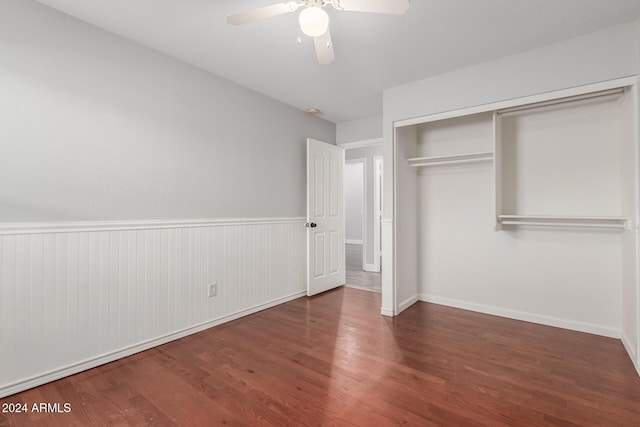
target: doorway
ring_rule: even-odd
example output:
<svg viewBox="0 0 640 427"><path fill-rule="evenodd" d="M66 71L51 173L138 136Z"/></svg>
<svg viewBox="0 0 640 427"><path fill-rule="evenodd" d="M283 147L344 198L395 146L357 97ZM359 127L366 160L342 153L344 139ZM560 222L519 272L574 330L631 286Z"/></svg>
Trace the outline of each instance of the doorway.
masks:
<svg viewBox="0 0 640 427"><path fill-rule="evenodd" d="M346 286L381 293L381 259L380 227L382 199L382 144L376 144L371 146L352 148L345 147L344 189L345 201L345 252Z"/></svg>

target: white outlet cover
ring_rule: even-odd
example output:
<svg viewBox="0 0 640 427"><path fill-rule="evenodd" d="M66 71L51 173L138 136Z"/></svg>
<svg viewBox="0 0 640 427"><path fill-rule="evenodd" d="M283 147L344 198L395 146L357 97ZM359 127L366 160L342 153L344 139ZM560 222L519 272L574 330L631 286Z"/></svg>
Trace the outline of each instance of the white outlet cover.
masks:
<svg viewBox="0 0 640 427"><path fill-rule="evenodd" d="M215 296L217 292L217 282L216 284L215 282L208 285L208 296L211 297Z"/></svg>

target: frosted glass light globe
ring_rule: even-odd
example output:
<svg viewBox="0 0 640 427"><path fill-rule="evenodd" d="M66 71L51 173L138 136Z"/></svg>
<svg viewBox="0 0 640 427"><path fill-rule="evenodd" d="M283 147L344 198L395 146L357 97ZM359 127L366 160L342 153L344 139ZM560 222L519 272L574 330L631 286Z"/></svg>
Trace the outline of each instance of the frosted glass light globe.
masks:
<svg viewBox="0 0 640 427"><path fill-rule="evenodd" d="M299 18L300 26L303 33L311 37L319 37L326 33L329 22L329 16L321 7L307 7L300 13Z"/></svg>

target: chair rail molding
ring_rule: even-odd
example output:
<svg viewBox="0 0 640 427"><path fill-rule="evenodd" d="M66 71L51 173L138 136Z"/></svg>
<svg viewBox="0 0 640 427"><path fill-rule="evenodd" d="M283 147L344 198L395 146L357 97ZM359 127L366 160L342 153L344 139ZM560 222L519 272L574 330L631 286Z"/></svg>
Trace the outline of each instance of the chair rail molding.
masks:
<svg viewBox="0 0 640 427"><path fill-rule="evenodd" d="M184 228L206 227L239 225L275 224L298 223L305 223L305 217L294 217L290 218L247 218L225 219L186 219L164 220L138 220L116 221L88 221L66 222L38 222L24 223L0 222L0 236L11 235L36 234L110 231L141 230Z"/></svg>

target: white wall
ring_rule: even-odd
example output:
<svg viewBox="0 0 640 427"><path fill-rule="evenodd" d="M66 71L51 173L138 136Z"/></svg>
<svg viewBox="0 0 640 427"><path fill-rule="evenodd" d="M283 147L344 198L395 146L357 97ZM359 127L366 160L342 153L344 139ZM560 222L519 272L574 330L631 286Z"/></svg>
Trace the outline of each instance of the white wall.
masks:
<svg viewBox="0 0 640 427"><path fill-rule="evenodd" d="M381 138L382 136L382 116L379 115L345 122L338 123L336 126L336 141L339 143L344 143L362 141Z"/></svg>
<svg viewBox="0 0 640 427"><path fill-rule="evenodd" d="M2 0L0 9L0 267L0 397L137 351L304 294L305 286L305 138L335 141L334 125L31 1ZM218 296L209 299L205 292L210 281L218 282Z"/></svg>
<svg viewBox="0 0 640 427"><path fill-rule="evenodd" d="M344 186L345 208L345 236L347 241L358 242L362 243L363 239L364 201L364 162L357 162L346 162L344 170Z"/></svg>
<svg viewBox="0 0 640 427"><path fill-rule="evenodd" d="M389 89L384 92L383 131L385 167L383 247L389 248L384 252L383 278L382 293L382 312L392 313L400 302L395 297L392 280L396 254L389 247L395 239L392 232L393 210L393 134L393 121L418 117L506 100L638 74L637 36L635 23L629 23L486 63Z"/></svg>
<svg viewBox="0 0 640 427"><path fill-rule="evenodd" d="M0 4L0 106L3 124L0 128L0 195L0 222L31 221L267 217L305 215L305 139L311 137L330 142L335 141L335 125L65 15L32 1L4 0Z"/></svg>

